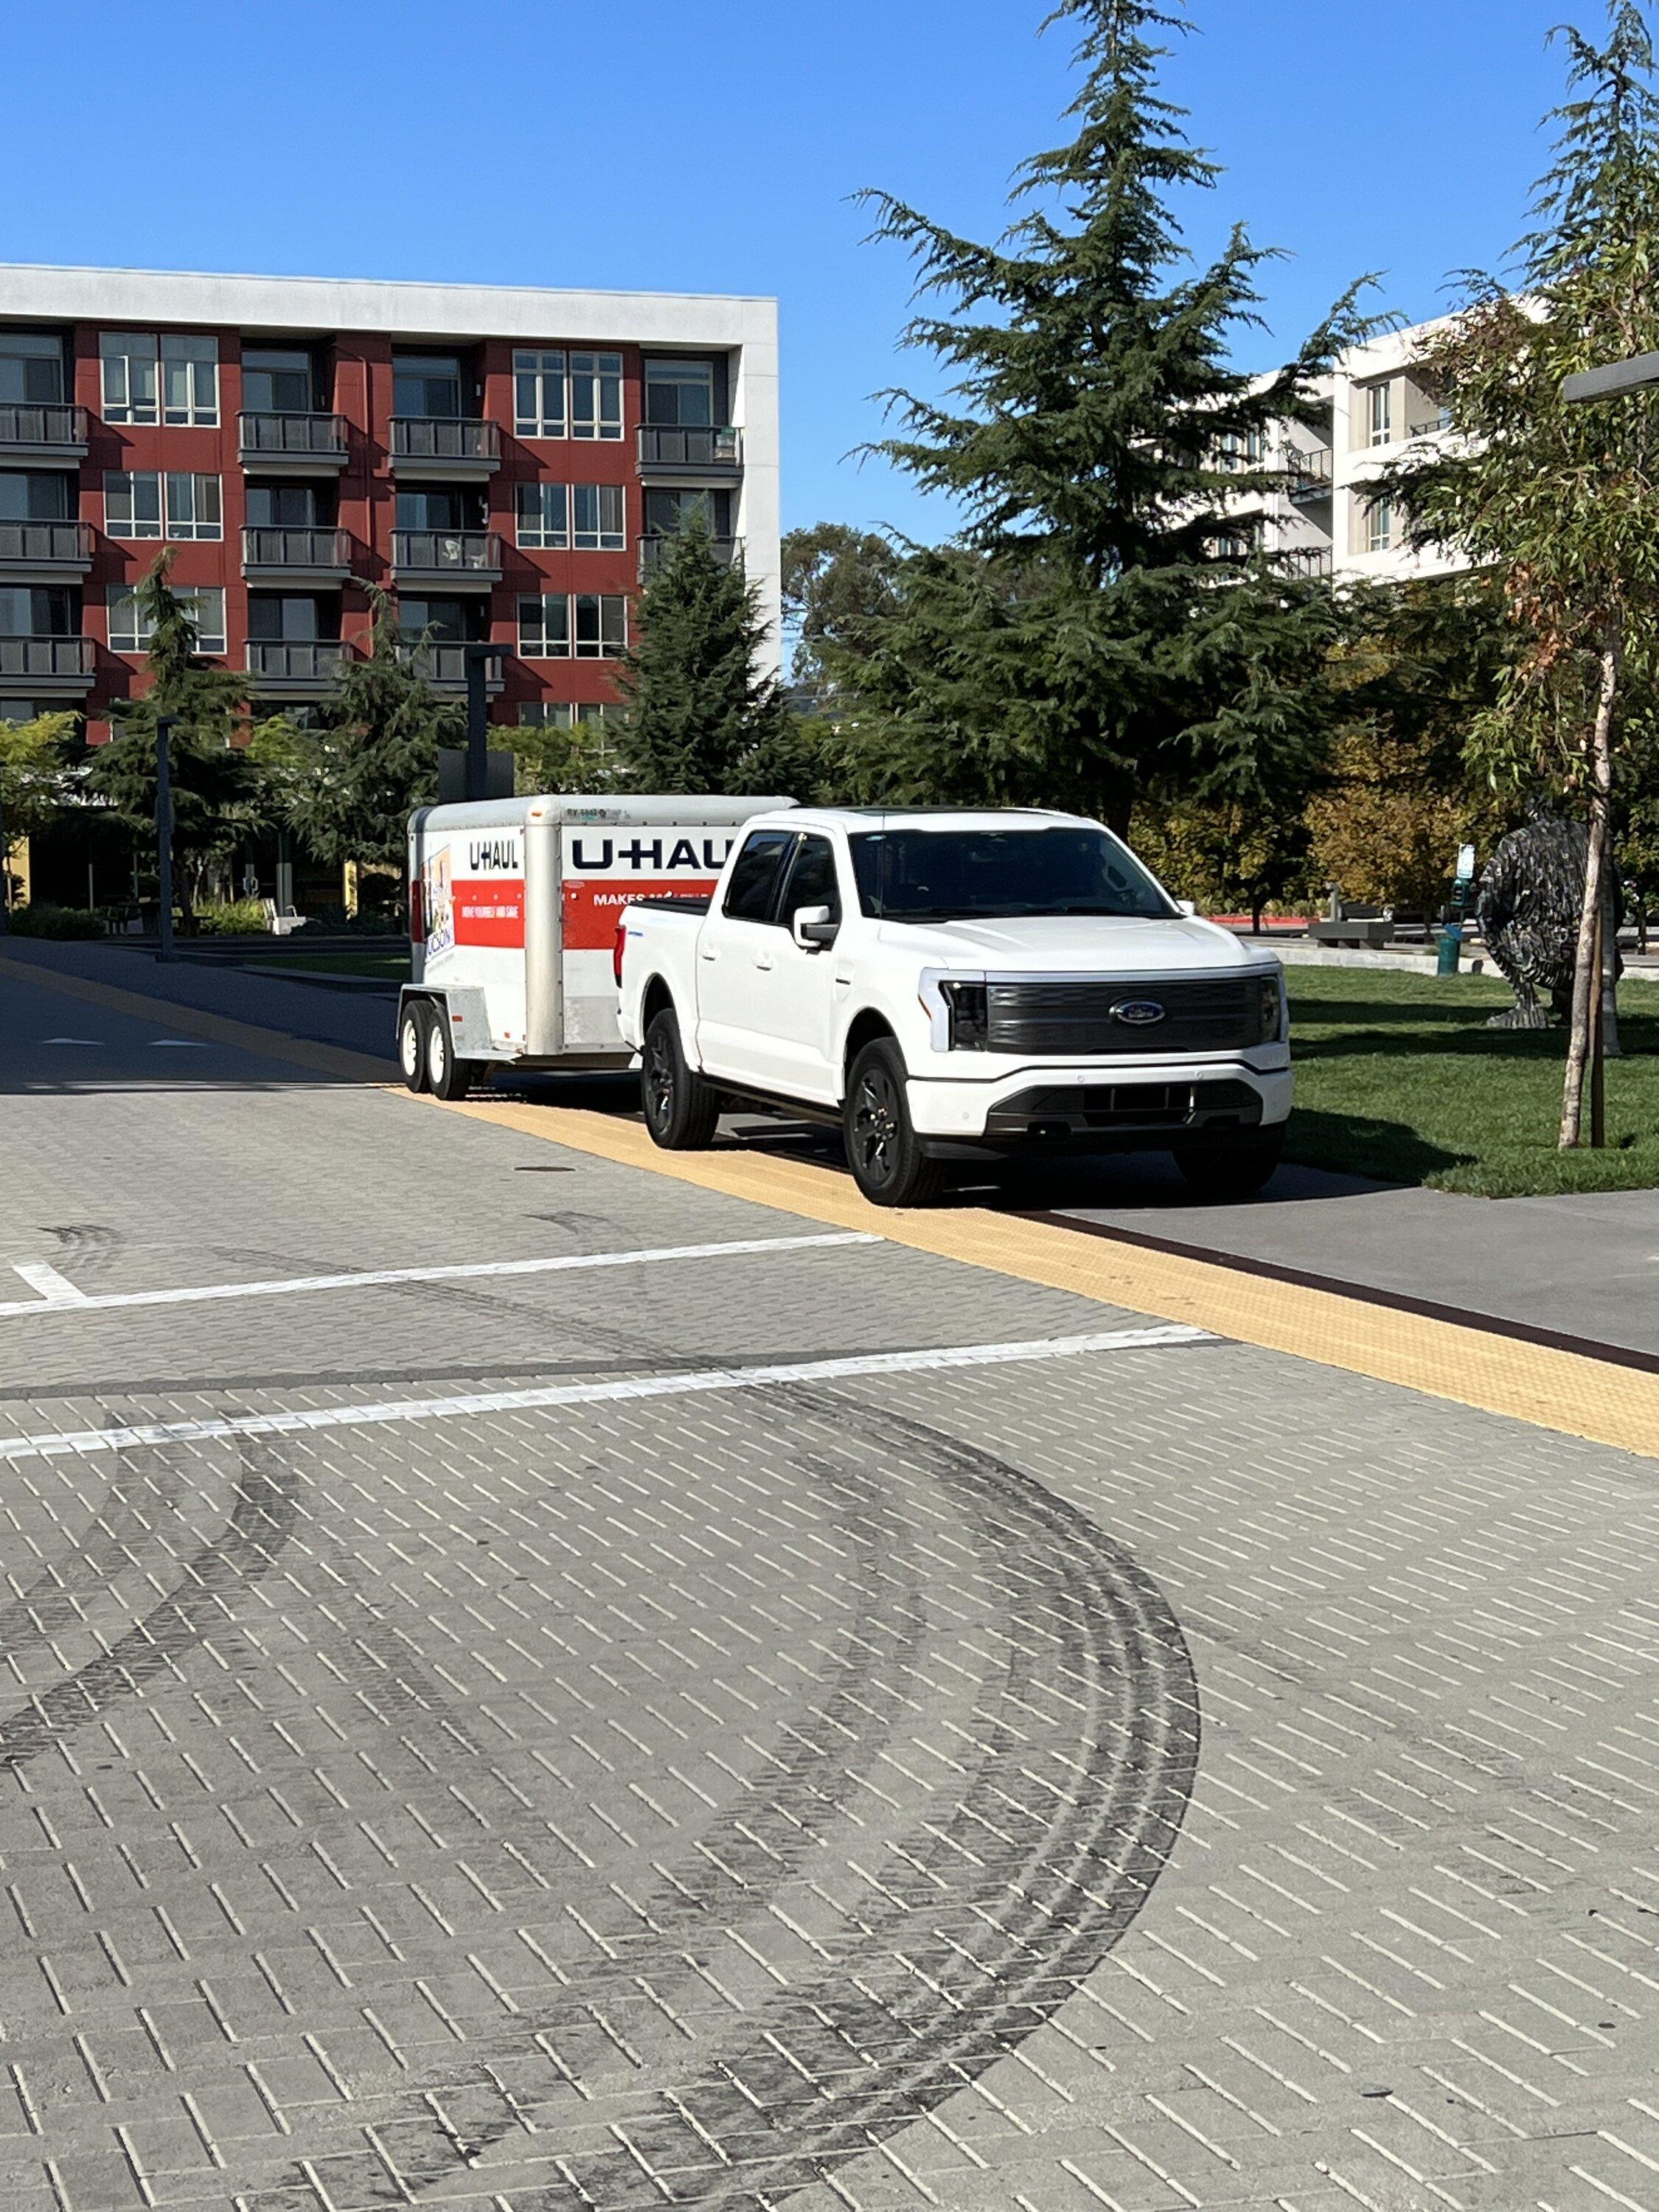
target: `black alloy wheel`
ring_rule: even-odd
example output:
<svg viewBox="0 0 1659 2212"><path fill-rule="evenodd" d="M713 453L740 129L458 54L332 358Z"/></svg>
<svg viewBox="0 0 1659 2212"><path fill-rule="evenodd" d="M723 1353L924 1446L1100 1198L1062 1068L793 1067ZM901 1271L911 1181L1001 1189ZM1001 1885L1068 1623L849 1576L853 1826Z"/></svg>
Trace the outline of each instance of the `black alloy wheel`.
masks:
<svg viewBox="0 0 1659 2212"><path fill-rule="evenodd" d="M653 1017L647 1028L641 1054L641 1107L648 1132L658 1146L670 1150L706 1149L714 1139L720 1109L720 1094L686 1064L676 1017L672 1007L664 1007Z"/></svg>
<svg viewBox="0 0 1659 2212"><path fill-rule="evenodd" d="M857 1054L850 1071L843 1119L847 1157L856 1184L867 1200L878 1206L907 1206L925 1204L936 1194L942 1181L941 1164L926 1156L912 1125L908 1102L904 1066L896 1042L884 1038L873 1041Z"/></svg>

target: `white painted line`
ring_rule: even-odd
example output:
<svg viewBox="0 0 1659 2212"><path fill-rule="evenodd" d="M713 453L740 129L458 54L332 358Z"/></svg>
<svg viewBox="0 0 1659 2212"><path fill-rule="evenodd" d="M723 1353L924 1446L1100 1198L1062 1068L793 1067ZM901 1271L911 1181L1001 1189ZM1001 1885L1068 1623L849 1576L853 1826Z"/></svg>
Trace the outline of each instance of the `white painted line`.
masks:
<svg viewBox="0 0 1659 2212"><path fill-rule="evenodd" d="M77 1311L176 1304L371 1287L399 1284L580 1271L880 1243L879 1236L864 1232L825 1232L802 1236L497 1262L432 1266L78 1297ZM26 1316L52 1310L39 1300L0 1303L0 1317Z"/></svg>
<svg viewBox="0 0 1659 2212"><path fill-rule="evenodd" d="M41 1294L39 1300L27 1302L24 1310L37 1310L47 1308L80 1307L88 1303L88 1295L47 1263L43 1261L14 1262L13 1272Z"/></svg>
<svg viewBox="0 0 1659 2212"><path fill-rule="evenodd" d="M204 1041L193 1039L158 1038L150 1040L151 1048L207 1049L210 1048Z"/></svg>
<svg viewBox="0 0 1659 2212"><path fill-rule="evenodd" d="M60 1036L47 1038L41 1041L44 1044L51 1046L95 1047L104 1041L74 1036Z"/></svg>
<svg viewBox="0 0 1659 2212"><path fill-rule="evenodd" d="M1052 1360L1080 1355L1220 1341L1210 1333L1188 1324L1167 1324L1083 1335L819 1359L741 1370L720 1369L583 1384L553 1386L434 1399L392 1401L284 1413L0 1438L0 1462L91 1454L114 1449L405 1422L423 1422L504 1413L819 1382Z"/></svg>

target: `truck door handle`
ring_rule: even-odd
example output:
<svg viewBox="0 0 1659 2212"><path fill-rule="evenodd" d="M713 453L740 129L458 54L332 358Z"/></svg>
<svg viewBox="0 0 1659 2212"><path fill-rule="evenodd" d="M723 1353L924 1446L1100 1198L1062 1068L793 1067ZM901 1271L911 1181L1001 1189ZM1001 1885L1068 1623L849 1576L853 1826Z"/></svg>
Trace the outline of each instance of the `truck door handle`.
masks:
<svg viewBox="0 0 1659 2212"><path fill-rule="evenodd" d="M755 965L757 969L771 970L775 964L773 956L767 952L759 952L755 955Z"/></svg>
<svg viewBox="0 0 1659 2212"><path fill-rule="evenodd" d="M717 951L712 950L700 948L700 958L706 962L714 962L718 957Z"/></svg>

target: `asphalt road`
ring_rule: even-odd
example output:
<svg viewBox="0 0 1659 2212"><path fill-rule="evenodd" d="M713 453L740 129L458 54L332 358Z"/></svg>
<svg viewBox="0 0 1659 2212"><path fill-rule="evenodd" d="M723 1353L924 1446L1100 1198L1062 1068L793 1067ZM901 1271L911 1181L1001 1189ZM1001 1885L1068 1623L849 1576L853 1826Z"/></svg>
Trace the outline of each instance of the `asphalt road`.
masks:
<svg viewBox="0 0 1659 2212"><path fill-rule="evenodd" d="M324 2212L410 2203L514 2212L874 2208L1547 2208L1654 2203L1659 1702L1655 1463L647 1174L83 1002L5 975L0 1290L0 2203L7 2212L113 2212L130 2204Z"/></svg>

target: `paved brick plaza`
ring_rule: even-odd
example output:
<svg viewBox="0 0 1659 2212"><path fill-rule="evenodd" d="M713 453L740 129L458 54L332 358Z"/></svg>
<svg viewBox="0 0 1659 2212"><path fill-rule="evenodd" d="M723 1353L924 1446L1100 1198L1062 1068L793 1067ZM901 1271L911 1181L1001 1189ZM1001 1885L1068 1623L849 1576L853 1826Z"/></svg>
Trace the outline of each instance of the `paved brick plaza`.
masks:
<svg viewBox="0 0 1659 2212"><path fill-rule="evenodd" d="M1197 1338L880 1374L884 1353L1146 1333L1145 1319L578 1156L496 1128L157 1035L155 1026L0 981L15 1058L5 1115L4 1303L42 1263L94 1303L0 1316L0 2206L18 2212L163 2205L321 2212L410 2203L517 2212L657 2207L1163 2207L1596 2208L1659 2203L1654 1928L1659 1924L1659 1496L1653 1464L1256 1350ZM95 1302L186 1286L819 1237L814 1243L628 1265L144 1305ZM161 1424L172 1439L60 1449L47 1440ZM832 1360L840 1372L765 1384L757 1369Z"/></svg>

